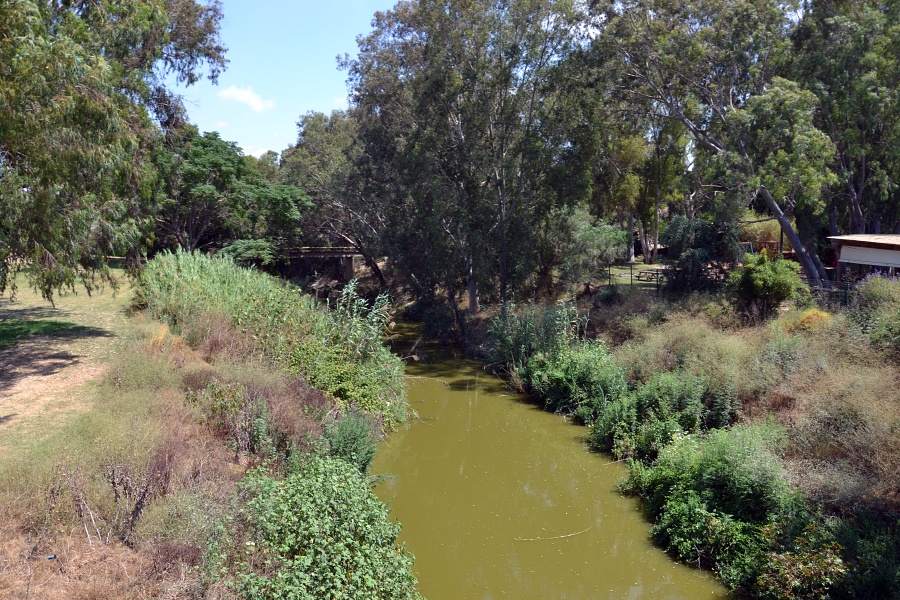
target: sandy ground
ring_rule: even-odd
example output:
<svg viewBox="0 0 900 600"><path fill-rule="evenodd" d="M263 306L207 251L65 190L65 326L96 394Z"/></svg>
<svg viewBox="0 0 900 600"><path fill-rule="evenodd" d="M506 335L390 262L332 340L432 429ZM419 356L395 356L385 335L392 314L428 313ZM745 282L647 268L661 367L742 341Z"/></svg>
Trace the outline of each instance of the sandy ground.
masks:
<svg viewBox="0 0 900 600"><path fill-rule="evenodd" d="M84 291L59 297L53 306L28 289L19 288L15 301L0 296L0 330L11 323L41 323L45 331L17 338L0 346L0 451L9 444L27 435L28 439L39 438L51 432L54 426L85 406L91 396L91 386L100 380L106 371L106 363L119 342L126 320L125 309L129 292L124 285L116 294L108 289L88 296Z"/></svg>

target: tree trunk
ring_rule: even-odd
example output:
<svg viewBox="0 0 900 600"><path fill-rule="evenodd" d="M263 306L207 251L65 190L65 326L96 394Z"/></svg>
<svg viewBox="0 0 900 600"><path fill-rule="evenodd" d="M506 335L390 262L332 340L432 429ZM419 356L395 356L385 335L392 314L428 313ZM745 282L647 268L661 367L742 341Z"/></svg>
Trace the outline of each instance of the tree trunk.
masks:
<svg viewBox="0 0 900 600"><path fill-rule="evenodd" d="M828 280L823 268L821 272L815 261L802 243L797 233L784 213L767 188L761 187L760 192L768 207L778 221L784 233L797 255L799 261L806 275L810 286L819 288L827 284Z"/></svg>
<svg viewBox="0 0 900 600"><path fill-rule="evenodd" d="M475 274L473 257L470 252L467 260L468 264L468 311L470 315L477 314L480 310L480 301L477 286L477 280Z"/></svg>
<svg viewBox="0 0 900 600"><path fill-rule="evenodd" d="M650 242L648 237L646 228L643 225L642 219L638 218L637 223L642 252L644 258L644 262L647 263L651 262L650 256L651 256Z"/></svg>
<svg viewBox="0 0 900 600"><path fill-rule="evenodd" d="M650 263L655 264L658 258L659 236L660 206L660 200L659 193L657 193L655 209L655 217L653 241L653 245Z"/></svg>
<svg viewBox="0 0 900 600"><path fill-rule="evenodd" d="M852 182L848 182L847 188L850 201L850 215L849 234L865 234L865 219L861 207L861 190L852 184Z"/></svg>
<svg viewBox="0 0 900 600"><path fill-rule="evenodd" d="M633 236L634 232L634 219L633 215L630 211L627 215L627 228L628 240L627 259L629 263L635 263L634 244Z"/></svg>

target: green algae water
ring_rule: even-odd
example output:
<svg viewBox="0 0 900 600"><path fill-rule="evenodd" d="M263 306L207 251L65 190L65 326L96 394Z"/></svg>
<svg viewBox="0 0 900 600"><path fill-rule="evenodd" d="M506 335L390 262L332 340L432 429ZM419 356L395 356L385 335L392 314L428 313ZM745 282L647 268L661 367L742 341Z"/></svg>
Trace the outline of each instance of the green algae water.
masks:
<svg viewBox="0 0 900 600"><path fill-rule="evenodd" d="M617 493L616 483L626 472L623 465L587 450L583 440L585 429L544 411L507 390L503 382L485 372L479 363L449 358L407 366L410 405L419 415L405 428L391 435L378 452L372 473L394 475L377 484L376 493L391 506L393 516L404 524L400 539L414 555L420 592L429 600L502 599L724 599L730 596L710 574L674 562L649 540L649 524L642 516L637 501Z"/></svg>

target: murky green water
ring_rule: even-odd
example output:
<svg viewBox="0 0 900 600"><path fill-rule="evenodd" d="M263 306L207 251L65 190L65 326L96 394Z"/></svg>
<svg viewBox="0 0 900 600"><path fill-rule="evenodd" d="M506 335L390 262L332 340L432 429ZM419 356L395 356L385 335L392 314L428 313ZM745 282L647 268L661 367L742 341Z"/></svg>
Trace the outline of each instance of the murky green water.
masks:
<svg viewBox="0 0 900 600"><path fill-rule="evenodd" d="M447 360L435 363L408 366L410 405L421 416L406 429L393 434L380 449L372 472L393 474L397 477L377 484L376 493L391 504L393 516L403 523L401 539L416 557L415 568L423 595L430 600L491 599L669 599L727 599L726 591L710 575L672 561L648 540L649 524L642 518L636 501L618 494L615 482L625 474L624 466L586 450L582 438L586 430L535 407L508 392L500 381L483 371L478 363Z"/></svg>

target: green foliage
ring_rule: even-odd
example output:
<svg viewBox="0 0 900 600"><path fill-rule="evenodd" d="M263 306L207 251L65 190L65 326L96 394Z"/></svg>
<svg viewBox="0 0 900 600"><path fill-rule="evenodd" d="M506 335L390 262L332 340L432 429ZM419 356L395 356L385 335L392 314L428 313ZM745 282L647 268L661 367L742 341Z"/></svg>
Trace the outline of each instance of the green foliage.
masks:
<svg viewBox="0 0 900 600"><path fill-rule="evenodd" d="M600 341L583 341L560 347L547 353L534 354L519 373L528 390L542 398L548 410L563 413L573 413L580 422L590 425L608 403L614 401L628 390L622 370Z"/></svg>
<svg viewBox="0 0 900 600"><path fill-rule="evenodd" d="M877 276L869 276L858 286L850 311L850 317L867 336L873 346L895 352L900 352L900 279Z"/></svg>
<svg viewBox="0 0 900 600"><path fill-rule="evenodd" d="M135 288L133 304L137 307L147 309L151 315L178 327L186 338L203 338L215 315L224 315L236 328L245 333L268 358L306 378L311 384L334 397L345 409L353 406L384 419L385 426L390 427L405 419L407 405L402 361L380 344L381 326L385 320L386 299L380 299L372 311L356 296L355 287L349 285L334 311L324 310L298 291L267 275L251 270L238 268L230 260L180 252L160 254L147 264Z"/></svg>
<svg viewBox="0 0 900 600"><path fill-rule="evenodd" d="M689 220L684 215L675 215L661 236L662 243L668 246L670 255L677 260L677 268L666 284L669 288L678 291L686 291L702 289L710 285L708 274L710 264L732 262L737 255L737 236L736 225L728 219L715 222L699 219Z"/></svg>
<svg viewBox="0 0 900 600"><path fill-rule="evenodd" d="M657 460L649 467L636 467L632 474L632 482L648 500L648 507L653 515L659 515L669 496L677 490L694 490L710 509L734 516L746 522L760 525L785 511L792 501L779 458L774 452L781 442L782 433L771 426L744 427L736 426L729 429L717 429L701 435L691 435L678 437L661 451Z"/></svg>
<svg viewBox="0 0 900 600"><path fill-rule="evenodd" d="M245 560L237 567L243 596L247 598L300 599L335 598L345 599L368 598L390 600L419 598L412 569L412 557L395 543L400 527L390 522L387 509L373 494L357 468L340 459L309 455L300 465L297 471L278 481L260 471L252 471L241 485L250 498L247 502L247 519L254 538L245 544Z"/></svg>
<svg viewBox="0 0 900 600"><path fill-rule="evenodd" d="M656 461L649 466L632 460L630 478L623 484L625 489L639 493L645 498L647 510L656 521L651 531L656 540L679 559L713 569L730 588L752 589L766 597L821 597L845 572L838 547L829 536L796 535L792 532L811 523L804 501L790 490L776 453L783 435L772 426L735 427L696 435L675 435L670 444L662 448Z"/></svg>
<svg viewBox="0 0 900 600"><path fill-rule="evenodd" d="M893 598L900 597L900 523L890 514L880 516L864 512L841 518L835 518L828 521L828 526L842 547L849 568L845 577L837 584L833 596L837 598Z"/></svg>
<svg viewBox="0 0 900 600"><path fill-rule="evenodd" d="M583 210L572 213L570 226L571 236L559 250L562 258L559 270L561 279L570 284L587 282L596 277L600 270L618 260L626 257L629 240L627 232L620 228L601 221L594 225L588 212Z"/></svg>
<svg viewBox="0 0 900 600"><path fill-rule="evenodd" d="M227 256L233 260L237 265L245 267L258 266L266 267L273 264L276 259L276 249L271 240L265 239L254 239L250 240L236 240L229 243L220 251L223 256Z"/></svg>
<svg viewBox="0 0 900 600"><path fill-rule="evenodd" d="M598 449L611 451L618 457L636 458L649 462L656 458L659 452L675 438L685 434L699 431L705 414L704 401L707 390L707 383L704 379L681 372L657 374L641 385L625 399L608 405L600 410L591 432L591 444Z"/></svg>
<svg viewBox="0 0 900 600"><path fill-rule="evenodd" d="M517 312L514 306L510 306L506 313L492 319L490 325L490 353L492 362L513 370L523 369L534 354L553 355L576 339L580 323L575 306L560 303L549 307L538 307L531 305Z"/></svg>
<svg viewBox="0 0 900 600"><path fill-rule="evenodd" d="M819 529L815 524L809 524L801 535L795 539L790 550L775 543L776 550L767 552L759 575L756 582L756 588L761 598L825 600L830 597L829 590L847 573L847 569L841 557L841 547L828 536L826 531ZM775 537L776 525L770 525L764 529L769 538Z"/></svg>
<svg viewBox="0 0 900 600"><path fill-rule="evenodd" d="M356 466L362 474L367 474L377 450L377 440L374 426L370 418L355 411L351 411L325 429L324 436L328 444L329 454Z"/></svg>
<svg viewBox="0 0 900 600"><path fill-rule="evenodd" d="M797 272L799 265L793 261L785 260L779 255L771 256L767 251L758 254L745 256L743 267L731 275L729 285L738 303L750 314L766 317L774 314L781 303L792 298L798 289L802 287L802 282Z"/></svg>
<svg viewBox="0 0 900 600"><path fill-rule="evenodd" d="M677 492L668 498L656 524L651 528L651 533L658 543L680 560L713 569L730 589L734 589L751 584L756 573L759 569L763 550L762 535L758 529L727 514L708 510L707 506L698 493L692 490Z"/></svg>
<svg viewBox="0 0 900 600"><path fill-rule="evenodd" d="M136 0L92 2L39 2L32 0L11 0L0 6L0 157L0 291L16 281L8 276L27 270L30 283L47 298L81 280L90 291L99 276L112 282L107 256L124 254L134 261L152 228L152 210L159 173L154 159L165 143L164 135L184 124L183 104L167 87L168 75L187 86L199 80L205 62L214 81L226 62L218 37L221 8L220 2L200 3L194 0Z"/></svg>
<svg viewBox="0 0 900 600"><path fill-rule="evenodd" d="M310 206L304 193L294 186L274 184L263 176L256 166L258 162L248 161L236 143L223 140L215 131L201 135L185 135L177 149L177 158L173 157L166 185L166 196L160 203L157 224L158 241L163 247L193 250L213 244L226 247L225 253L245 264L268 265L274 257L271 247L297 241L302 210Z"/></svg>
<svg viewBox="0 0 900 600"><path fill-rule="evenodd" d="M352 280L345 286L336 302L331 314L333 325L331 341L336 345L341 345L348 349L353 357L362 360L372 357L383 347L383 337L386 333L390 314L390 303L387 294L380 294L371 305L357 294L357 280Z"/></svg>

